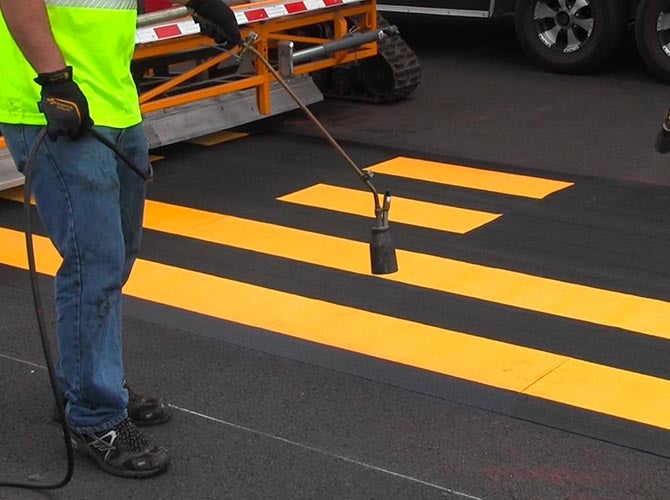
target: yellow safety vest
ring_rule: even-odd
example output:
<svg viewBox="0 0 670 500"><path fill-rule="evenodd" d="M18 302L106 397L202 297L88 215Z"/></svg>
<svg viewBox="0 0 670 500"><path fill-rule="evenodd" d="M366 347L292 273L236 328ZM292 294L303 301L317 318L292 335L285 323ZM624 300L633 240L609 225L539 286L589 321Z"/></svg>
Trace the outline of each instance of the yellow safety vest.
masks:
<svg viewBox="0 0 670 500"><path fill-rule="evenodd" d="M130 66L135 46L137 0L45 0L54 37L62 52L67 65L73 66L73 79L79 86L89 102L90 114L96 125L124 128L141 123L141 118L137 90L130 72ZM37 104L40 99L40 88L33 80L37 75L13 40L0 11L0 123L42 125L46 123L44 115L40 113Z"/></svg>

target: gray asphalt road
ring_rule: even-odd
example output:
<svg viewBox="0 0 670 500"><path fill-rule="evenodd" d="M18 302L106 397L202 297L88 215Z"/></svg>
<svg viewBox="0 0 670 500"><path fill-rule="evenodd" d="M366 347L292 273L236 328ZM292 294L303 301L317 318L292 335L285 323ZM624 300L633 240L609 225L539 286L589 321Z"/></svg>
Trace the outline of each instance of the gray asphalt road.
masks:
<svg viewBox="0 0 670 500"><path fill-rule="evenodd" d="M177 407L173 422L149 432L172 451L173 463L168 473L150 481L127 481L105 475L79 456L73 481L65 490L49 493L0 490L1 499L302 499L407 500L440 498L533 499L666 499L669 485L669 460L616 442L617 422L607 428L612 440L593 438L611 423L600 416L585 423L581 434L551 423L574 424L585 416L550 403L536 409L504 392L466 385L390 363L135 298L126 307L126 357L132 385L150 394L159 393ZM313 106L314 111L362 164L377 162L400 153L416 156L576 180L578 188L552 200L549 208L449 191L459 201L514 209L506 224L464 240L399 225L393 228L398 239L411 247L441 256L484 261L494 267L522 267L536 275L556 273L567 279L668 300L665 216L670 159L656 155L651 146L666 107L666 87L650 79L629 44L616 63L600 75L582 77L550 75L530 65L516 44L509 19L492 22L432 20L401 28L423 62L423 84L409 100L386 106L330 101ZM606 327L553 318L415 287L383 286L368 278L148 230L142 258L331 302L470 331L526 346L536 341L543 348L644 372L638 353L650 353L649 374L662 377L664 340L624 341ZM163 202L221 212L359 240L369 226L360 219L276 206L274 197L323 180L348 186L352 178L326 144L304 138L317 134L299 113L290 113L280 131L206 149L176 146L160 161L150 197ZM4 305L0 331L1 475L23 480L42 480L59 475L65 461L56 426L49 422L50 403L24 272L0 265L0 299ZM0 200L0 226L19 229L20 206ZM445 194L411 184L413 192L434 200ZM636 427L641 444L649 445L650 437ZM574 340L586 332L590 340L582 345ZM533 238L542 227L550 238ZM660 270L646 269L649 261Z"/></svg>
<svg viewBox="0 0 670 500"><path fill-rule="evenodd" d="M533 66L525 57L515 38L512 18L483 20L428 18L403 16L390 19L400 27L403 36L419 55L422 63L423 77L421 86L408 100L389 106L381 106L326 102L314 108L339 138L466 159L470 162L497 163L543 170L665 185L670 184L670 159L654 152L653 143L665 112L670 105L670 88L652 78L637 55L634 42L630 36L619 54L600 74L583 76L551 74Z"/></svg>

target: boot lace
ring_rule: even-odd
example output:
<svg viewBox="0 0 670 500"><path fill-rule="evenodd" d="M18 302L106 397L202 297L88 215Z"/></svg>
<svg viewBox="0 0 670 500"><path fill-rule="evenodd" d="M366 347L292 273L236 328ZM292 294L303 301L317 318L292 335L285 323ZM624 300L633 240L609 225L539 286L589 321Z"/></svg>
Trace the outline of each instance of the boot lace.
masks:
<svg viewBox="0 0 670 500"><path fill-rule="evenodd" d="M140 452L151 445L142 432L138 430L136 426L128 419L126 419L119 424L115 429L118 435L118 439L124 448L136 452Z"/></svg>

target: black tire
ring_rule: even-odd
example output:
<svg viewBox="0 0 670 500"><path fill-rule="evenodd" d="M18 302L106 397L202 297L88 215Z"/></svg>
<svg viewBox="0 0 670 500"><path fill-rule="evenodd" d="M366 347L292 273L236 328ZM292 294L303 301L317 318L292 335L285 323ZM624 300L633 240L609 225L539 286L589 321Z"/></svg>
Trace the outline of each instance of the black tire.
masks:
<svg viewBox="0 0 670 500"><path fill-rule="evenodd" d="M524 51L533 62L553 72L584 74L594 72L600 68L612 57L624 38L627 21L627 12L626 3L622 0L518 0L515 13L515 24L517 36Z"/></svg>
<svg viewBox="0 0 670 500"><path fill-rule="evenodd" d="M635 24L635 38L639 54L647 67L657 78L666 83L670 83L670 3L663 0L642 0L638 6Z"/></svg>

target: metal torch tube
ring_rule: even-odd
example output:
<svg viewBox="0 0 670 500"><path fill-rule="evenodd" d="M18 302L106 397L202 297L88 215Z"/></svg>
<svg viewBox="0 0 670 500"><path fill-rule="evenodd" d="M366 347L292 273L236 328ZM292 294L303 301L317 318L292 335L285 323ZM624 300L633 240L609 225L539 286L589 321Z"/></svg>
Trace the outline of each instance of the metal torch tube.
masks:
<svg viewBox="0 0 670 500"><path fill-rule="evenodd" d="M294 52L293 57L294 64L299 64L314 59L320 58L338 51L355 48L365 43L381 40L396 33L398 28L392 25L391 27L369 31L362 33L358 33L321 45Z"/></svg>

